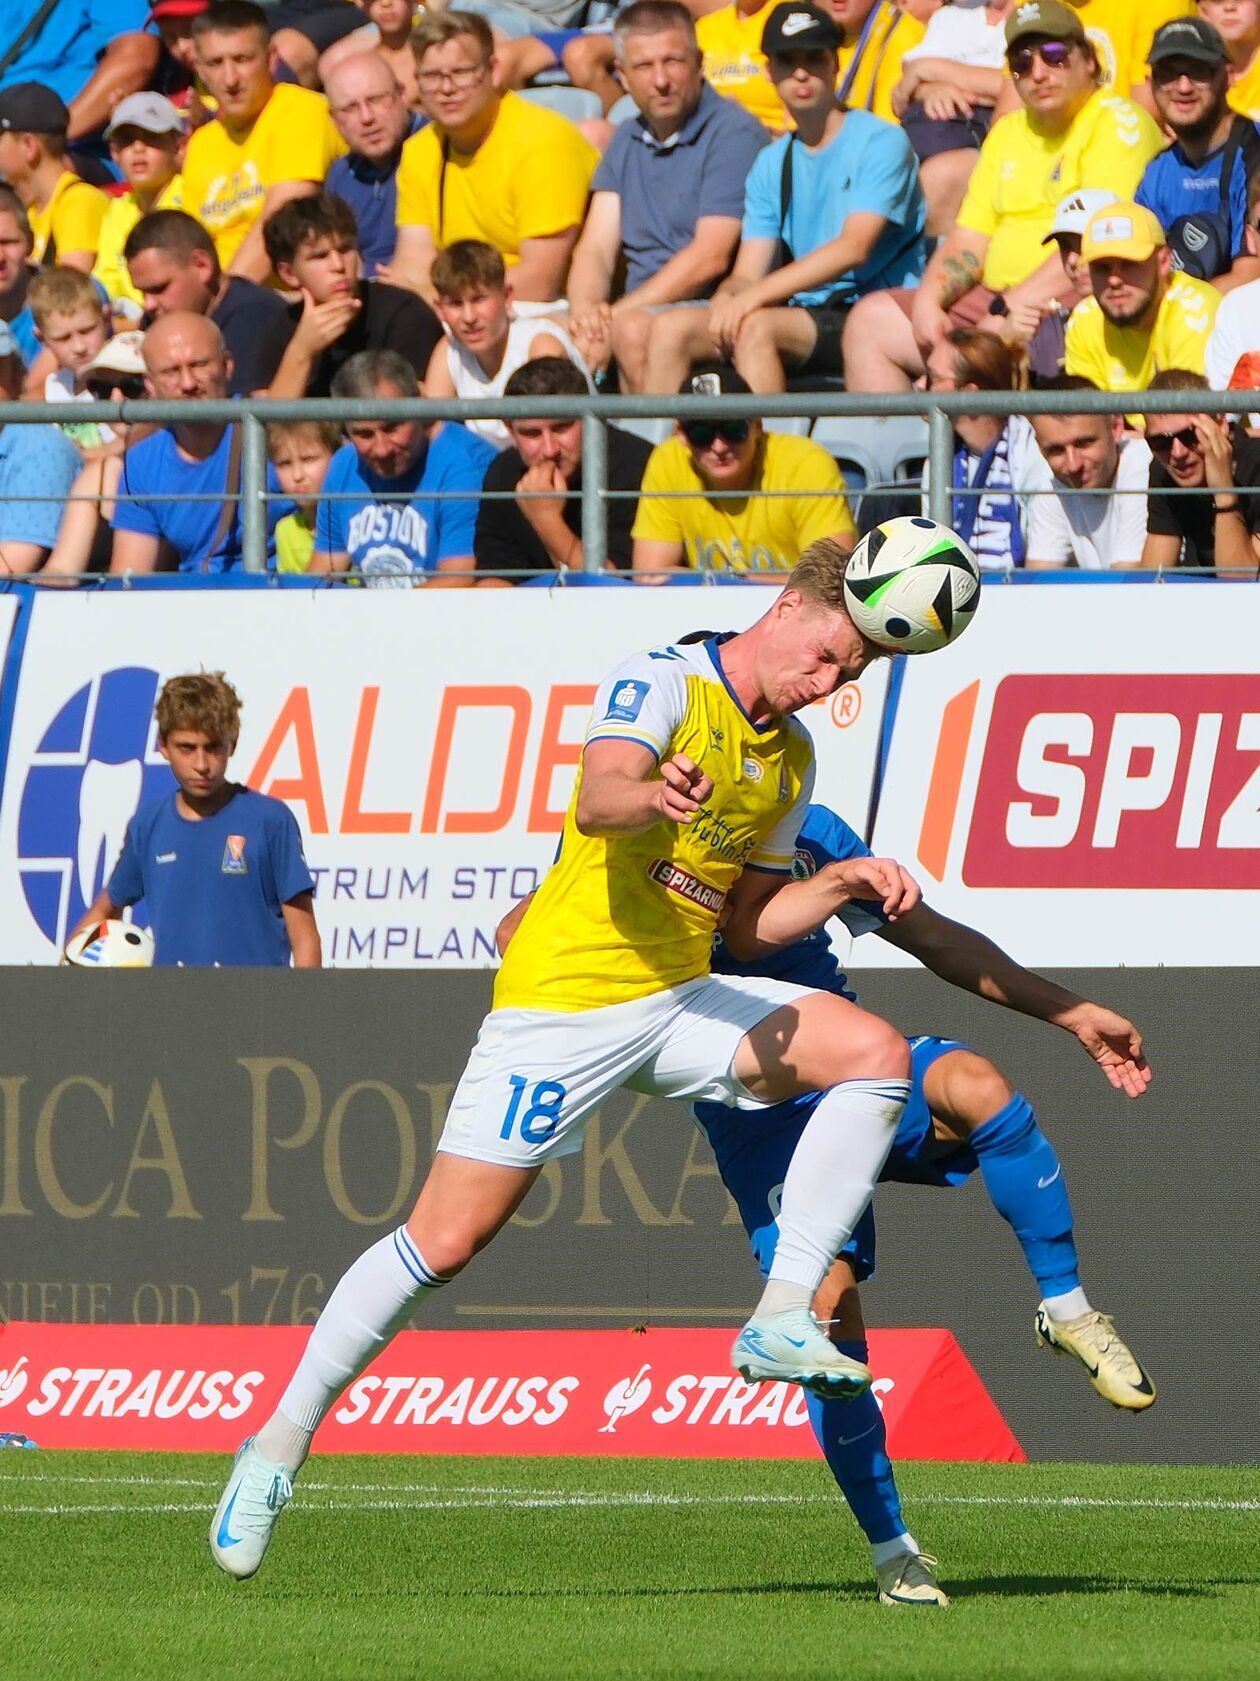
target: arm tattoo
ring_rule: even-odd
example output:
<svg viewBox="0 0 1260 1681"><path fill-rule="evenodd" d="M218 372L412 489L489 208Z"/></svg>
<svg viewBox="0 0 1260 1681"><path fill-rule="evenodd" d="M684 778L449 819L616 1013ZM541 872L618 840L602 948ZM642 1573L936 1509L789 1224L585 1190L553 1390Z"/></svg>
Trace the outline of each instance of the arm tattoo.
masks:
<svg viewBox="0 0 1260 1681"><path fill-rule="evenodd" d="M940 263L938 297L941 309L947 309L965 294L979 284L983 270L983 259L972 249L964 249L958 252L945 256Z"/></svg>

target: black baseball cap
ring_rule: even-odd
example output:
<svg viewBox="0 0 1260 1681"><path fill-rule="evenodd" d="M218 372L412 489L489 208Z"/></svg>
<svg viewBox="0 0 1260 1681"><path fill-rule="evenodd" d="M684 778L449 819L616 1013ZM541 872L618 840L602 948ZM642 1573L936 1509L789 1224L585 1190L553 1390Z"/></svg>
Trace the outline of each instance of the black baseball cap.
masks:
<svg viewBox="0 0 1260 1681"><path fill-rule="evenodd" d="M813 4L788 1L771 10L762 34L761 49L766 56L794 51L837 50L843 42L843 35L831 15Z"/></svg>
<svg viewBox="0 0 1260 1681"><path fill-rule="evenodd" d="M70 113L64 101L50 88L39 82L25 82L15 84L0 92L0 131L28 133L66 134L70 122Z"/></svg>
<svg viewBox="0 0 1260 1681"><path fill-rule="evenodd" d="M679 387L679 394L708 397L751 394L751 387L739 372L727 364L716 362L707 362L696 366ZM791 8L783 7L785 11Z"/></svg>
<svg viewBox="0 0 1260 1681"><path fill-rule="evenodd" d="M1148 56L1148 63L1152 65L1173 57L1179 57L1211 64L1225 64L1228 60L1228 52L1223 39L1214 26L1201 17L1187 17L1173 20L1161 26L1154 34Z"/></svg>

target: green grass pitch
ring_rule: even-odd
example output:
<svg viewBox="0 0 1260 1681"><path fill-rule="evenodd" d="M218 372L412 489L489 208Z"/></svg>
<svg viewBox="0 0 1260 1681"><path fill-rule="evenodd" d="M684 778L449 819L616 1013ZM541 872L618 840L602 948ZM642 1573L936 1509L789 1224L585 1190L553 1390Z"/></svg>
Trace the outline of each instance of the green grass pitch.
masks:
<svg viewBox="0 0 1260 1681"><path fill-rule="evenodd" d="M204 1535L228 1462L204 1456L43 1453L0 1452L0 1671L5 1677L180 1678L373 1678L741 1677L982 1678L986 1677L1225 1678L1260 1674L1260 1470L1213 1468L903 1466L900 1473L909 1521L921 1544L936 1553L954 1606L947 1612L880 1609L874 1600L867 1552L821 1465L802 1463L336 1457L312 1462L260 1576L238 1585L211 1567Z"/></svg>

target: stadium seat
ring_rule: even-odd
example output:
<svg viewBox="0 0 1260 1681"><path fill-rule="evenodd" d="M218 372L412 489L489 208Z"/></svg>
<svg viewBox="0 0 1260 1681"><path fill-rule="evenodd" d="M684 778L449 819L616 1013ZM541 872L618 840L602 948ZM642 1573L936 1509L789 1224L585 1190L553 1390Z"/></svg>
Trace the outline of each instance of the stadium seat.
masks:
<svg viewBox="0 0 1260 1681"><path fill-rule="evenodd" d="M617 429L633 434L654 446L665 441L673 434L674 424L672 420L660 417L647 417L637 418L627 417L613 423Z"/></svg>
<svg viewBox="0 0 1260 1681"><path fill-rule="evenodd" d="M822 416L815 420L811 436L835 457L849 479L848 464L852 463L860 471L860 485L888 484L921 477L928 450L928 434L925 422L916 417Z"/></svg>
<svg viewBox="0 0 1260 1681"><path fill-rule="evenodd" d="M569 85L530 86L522 90L521 97L555 112L575 123L597 119L603 115L602 105L598 96L592 92Z"/></svg>

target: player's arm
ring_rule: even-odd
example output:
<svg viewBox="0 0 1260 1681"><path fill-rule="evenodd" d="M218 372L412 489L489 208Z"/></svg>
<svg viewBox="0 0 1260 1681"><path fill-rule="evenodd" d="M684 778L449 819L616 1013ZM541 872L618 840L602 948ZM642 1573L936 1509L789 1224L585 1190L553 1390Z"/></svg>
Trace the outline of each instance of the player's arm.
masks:
<svg viewBox="0 0 1260 1681"><path fill-rule="evenodd" d="M678 754L659 762L652 750L633 741L607 739L591 741L583 752L581 785L574 819L579 832L590 838L640 834L662 820L682 825L690 822L713 792L713 780L686 755Z"/></svg>
<svg viewBox="0 0 1260 1681"><path fill-rule="evenodd" d="M827 863L807 880L795 881L781 874L752 867L745 869L728 896L722 937L734 959L745 963L792 944L814 932L846 904L855 899L877 901L890 920L908 915L920 901L920 889L912 876L893 860L869 857L856 857Z"/></svg>
<svg viewBox="0 0 1260 1681"><path fill-rule="evenodd" d="M518 902L506 913L497 926L495 934L496 948L500 956L504 955L526 912L536 895L537 888Z"/></svg>
<svg viewBox="0 0 1260 1681"><path fill-rule="evenodd" d="M301 969L322 968L322 945L314 913L313 894L307 890L284 903L281 908L286 931L293 954L294 967Z"/></svg>
<svg viewBox="0 0 1260 1681"><path fill-rule="evenodd" d="M1114 1087L1132 1097L1141 1096L1153 1077L1144 1057L1142 1037L1133 1024L1119 1014L1094 1003L1023 967L980 931L945 917L922 901L899 922L879 930L882 938L915 958L941 978L962 989L1016 1011L1060 1027L1075 1036Z"/></svg>

